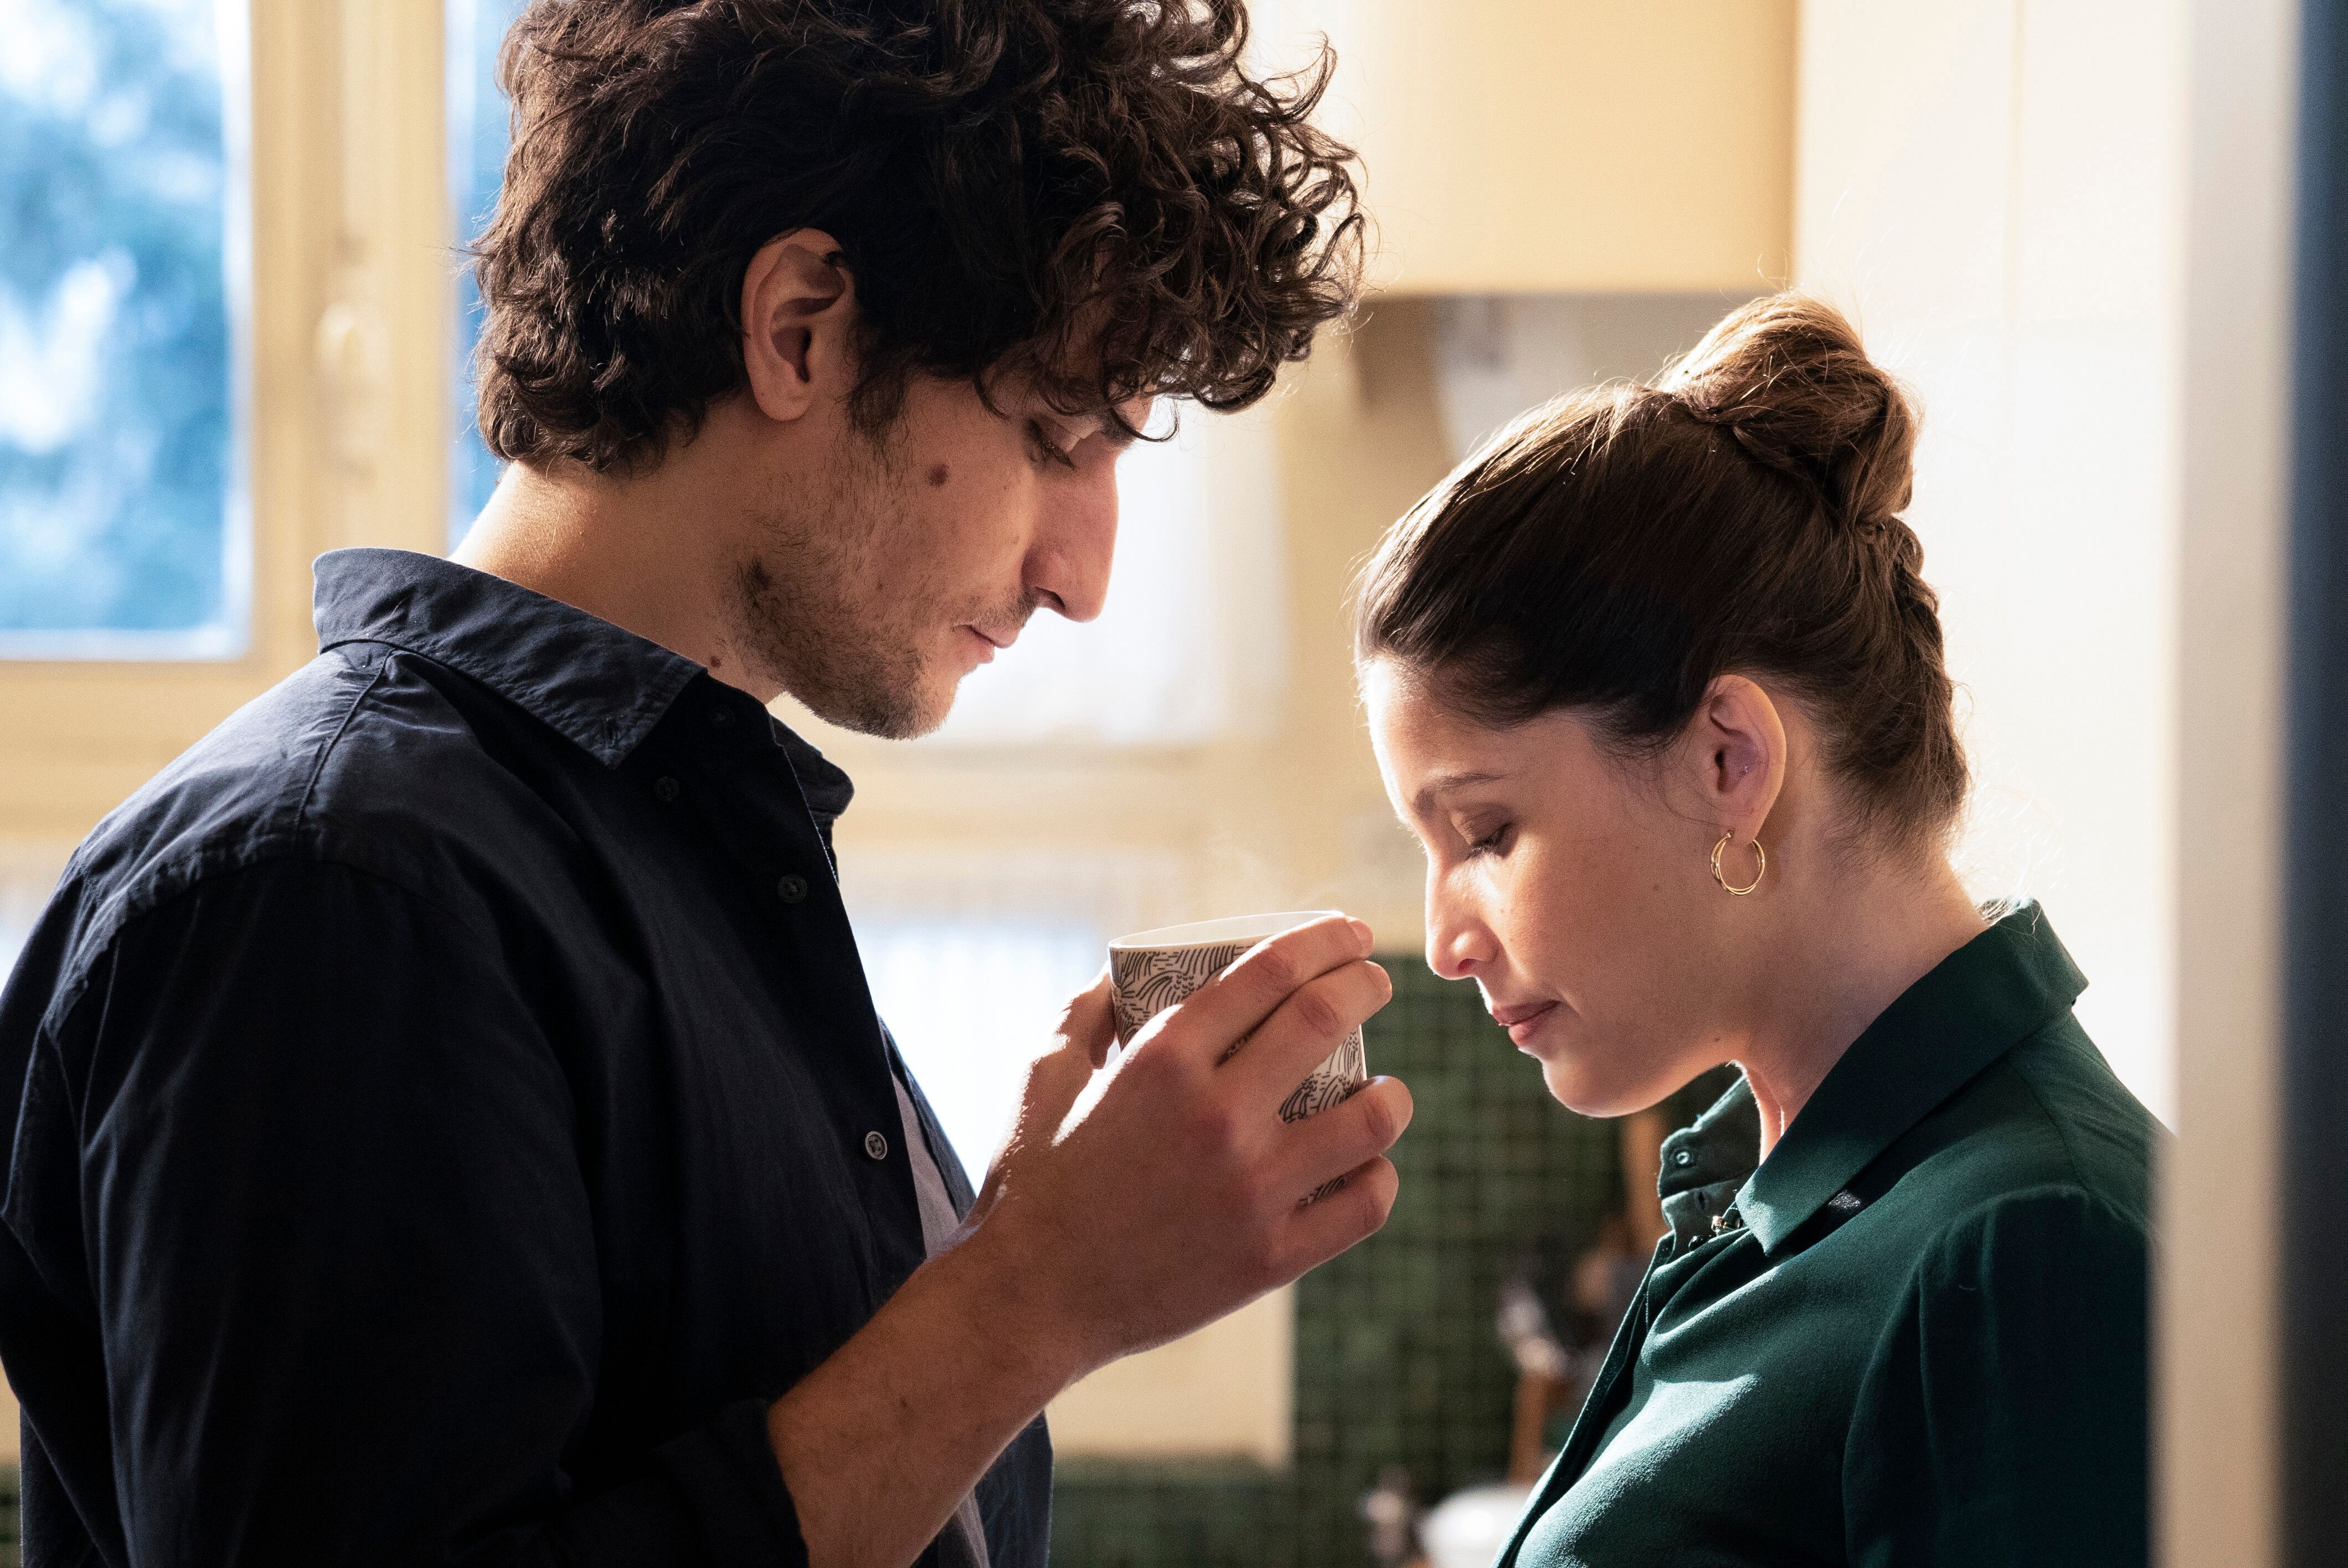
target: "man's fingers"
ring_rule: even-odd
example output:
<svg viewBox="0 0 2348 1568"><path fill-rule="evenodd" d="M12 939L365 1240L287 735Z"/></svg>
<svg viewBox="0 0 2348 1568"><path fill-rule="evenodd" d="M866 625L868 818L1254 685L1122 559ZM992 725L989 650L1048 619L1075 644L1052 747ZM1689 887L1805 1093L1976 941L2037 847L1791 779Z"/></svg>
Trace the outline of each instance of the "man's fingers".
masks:
<svg viewBox="0 0 2348 1568"><path fill-rule="evenodd" d="M1282 1102L1357 1028L1386 1004L1393 995L1392 980L1381 966L1359 958L1320 976L1295 990L1246 1041L1224 1067L1241 1093Z"/></svg>
<svg viewBox="0 0 2348 1568"><path fill-rule="evenodd" d="M1413 1097L1400 1080L1380 1077L1370 1080L1342 1103L1282 1128L1275 1164L1275 1186L1282 1191L1292 1190L1300 1196L1385 1153L1398 1139L1413 1117Z"/></svg>
<svg viewBox="0 0 2348 1568"><path fill-rule="evenodd" d="M1066 1005L1056 1034L1064 1041L1083 1044L1095 1069L1104 1066L1116 1037L1110 969L1105 965L1089 989L1073 997Z"/></svg>
<svg viewBox="0 0 2348 1568"><path fill-rule="evenodd" d="M1369 927L1359 921L1334 915L1272 938L1241 958L1229 970L1208 983L1179 1004L1179 1030L1169 1030L1178 1038L1168 1042L1201 1058L1211 1068L1237 1042L1256 1030L1299 989L1337 967L1366 958L1372 946Z"/></svg>
<svg viewBox="0 0 2348 1568"><path fill-rule="evenodd" d="M1288 1222L1280 1272L1284 1283L1334 1257L1384 1227L1398 1192L1398 1176L1392 1163L1381 1156L1367 1161L1347 1172L1341 1188L1294 1210Z"/></svg>

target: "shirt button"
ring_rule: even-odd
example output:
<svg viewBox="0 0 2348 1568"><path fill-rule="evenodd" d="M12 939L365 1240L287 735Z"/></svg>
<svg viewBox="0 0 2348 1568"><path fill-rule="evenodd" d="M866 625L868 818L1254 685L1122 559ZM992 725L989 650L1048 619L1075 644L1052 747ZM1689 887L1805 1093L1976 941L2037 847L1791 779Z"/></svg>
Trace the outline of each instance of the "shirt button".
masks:
<svg viewBox="0 0 2348 1568"><path fill-rule="evenodd" d="M877 1130L867 1132L863 1141L864 1151L870 1158L875 1161L882 1161L887 1158L889 1152L888 1139Z"/></svg>
<svg viewBox="0 0 2348 1568"><path fill-rule="evenodd" d="M675 777L664 775L656 780L654 786L654 791L657 798L664 803L675 803L682 794L682 786Z"/></svg>
<svg viewBox="0 0 2348 1568"><path fill-rule="evenodd" d="M776 886L777 896L784 904L796 905L803 901L808 891L808 883L805 878L796 874L787 874L779 878Z"/></svg>

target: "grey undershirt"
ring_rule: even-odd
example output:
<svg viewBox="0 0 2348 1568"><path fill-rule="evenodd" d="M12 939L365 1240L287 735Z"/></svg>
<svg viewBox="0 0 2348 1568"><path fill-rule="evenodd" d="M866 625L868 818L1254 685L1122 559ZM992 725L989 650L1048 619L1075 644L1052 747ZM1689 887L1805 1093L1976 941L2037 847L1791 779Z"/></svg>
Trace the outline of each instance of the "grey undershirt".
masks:
<svg viewBox="0 0 2348 1568"><path fill-rule="evenodd" d="M935 1255L960 1223L946 1185L922 1134L920 1119L903 1082L891 1074L911 1168L927 1255ZM963 1497L940 1539L943 1568L990 1568L988 1553L974 1491Z"/></svg>

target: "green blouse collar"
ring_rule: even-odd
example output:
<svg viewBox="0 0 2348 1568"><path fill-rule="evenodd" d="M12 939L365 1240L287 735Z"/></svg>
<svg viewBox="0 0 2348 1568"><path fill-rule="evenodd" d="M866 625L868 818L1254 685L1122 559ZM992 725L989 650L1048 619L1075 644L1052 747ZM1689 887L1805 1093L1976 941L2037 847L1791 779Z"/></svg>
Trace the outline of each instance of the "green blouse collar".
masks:
<svg viewBox="0 0 2348 1568"><path fill-rule="evenodd" d="M2068 1010L2087 984L2035 903L2014 909L1945 959L1892 1002L1850 1045L1737 1194L1737 1212L1766 1252L1773 1253L1896 1141L1993 1061ZM1750 1095L1741 1081L1734 1092Z"/></svg>

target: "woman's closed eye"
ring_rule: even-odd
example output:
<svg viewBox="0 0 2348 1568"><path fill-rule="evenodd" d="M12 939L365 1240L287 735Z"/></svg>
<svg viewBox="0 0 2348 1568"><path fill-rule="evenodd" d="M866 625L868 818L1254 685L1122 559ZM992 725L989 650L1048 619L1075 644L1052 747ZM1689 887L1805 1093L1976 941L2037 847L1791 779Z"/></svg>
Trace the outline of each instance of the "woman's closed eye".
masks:
<svg viewBox="0 0 2348 1568"><path fill-rule="evenodd" d="M1505 821L1495 825L1474 825L1462 828L1462 836L1468 840L1468 852L1470 856L1504 855L1512 840L1514 823Z"/></svg>

